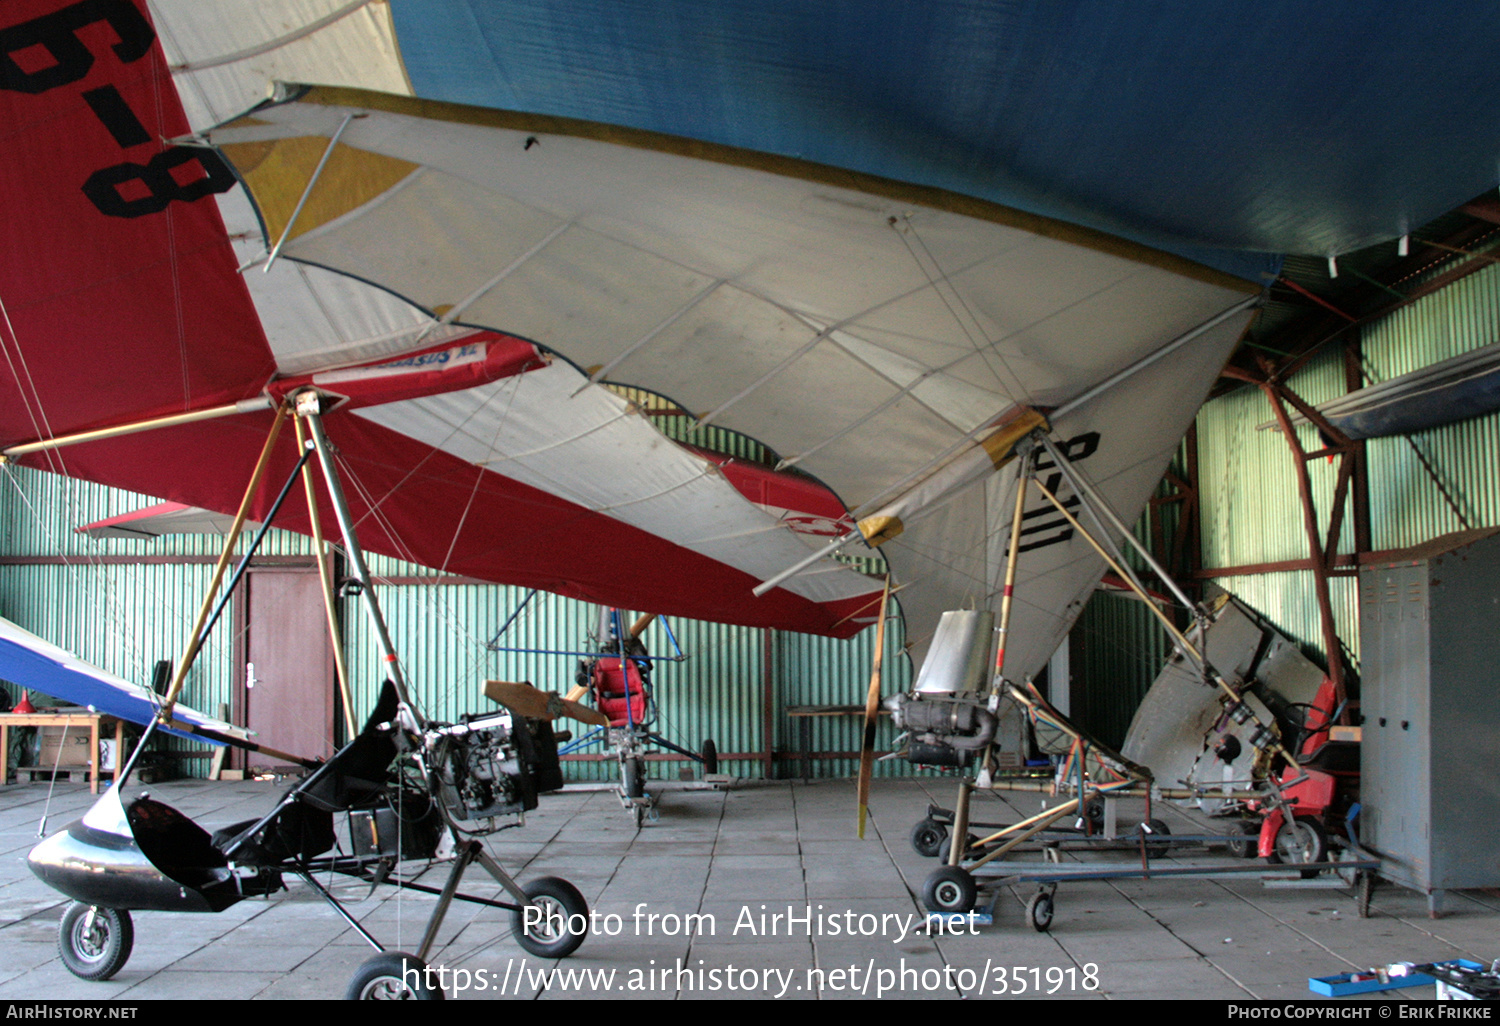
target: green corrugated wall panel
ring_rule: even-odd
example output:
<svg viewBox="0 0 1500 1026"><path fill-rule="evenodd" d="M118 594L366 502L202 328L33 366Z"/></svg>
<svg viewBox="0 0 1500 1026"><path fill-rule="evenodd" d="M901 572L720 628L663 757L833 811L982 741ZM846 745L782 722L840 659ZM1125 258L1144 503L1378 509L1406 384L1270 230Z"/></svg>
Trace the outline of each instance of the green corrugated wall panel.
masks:
<svg viewBox="0 0 1500 1026"><path fill-rule="evenodd" d="M1370 440L1372 546L1377 549L1404 548L1454 530L1500 525L1500 476L1497 472L1497 457L1500 453L1500 413L1417 433L1410 441L1400 437ZM1373 384L1500 341L1500 268L1492 265L1409 305L1363 330L1364 367ZM1413 446L1420 449L1439 481L1424 467Z"/></svg>
<svg viewBox="0 0 1500 1026"><path fill-rule="evenodd" d="M1258 612L1284 633L1300 643L1320 665L1324 665L1320 615L1310 572L1283 572L1221 579L1214 583L1232 593ZM1349 575L1330 578L1329 586L1336 631L1357 667L1359 656L1358 579Z"/></svg>
<svg viewBox="0 0 1500 1026"><path fill-rule="evenodd" d="M1301 513L1295 465L1290 447L1278 430L1259 427L1276 417L1271 404L1258 388L1241 388L1204 406L1197 419L1203 566L1212 567L1240 566L1308 558L1308 541ZM1331 357L1318 360L1289 382L1293 391L1313 405L1344 394L1342 360ZM1321 536L1326 537L1336 482L1337 464L1320 458L1309 463L1308 470ZM1352 511L1347 502L1339 552L1353 552ZM1303 450L1310 452L1323 447L1312 426L1296 428Z"/></svg>
<svg viewBox="0 0 1500 1026"><path fill-rule="evenodd" d="M675 619L669 623L686 657L681 663L657 663L655 687L659 716L654 728L671 742L697 752L705 739L712 738L721 753L758 753L764 748L765 631ZM668 653L669 646L658 620L647 632L648 650L657 655ZM760 767L750 762L725 762L724 772L760 776ZM662 772L675 774L675 764L670 764Z"/></svg>
<svg viewBox="0 0 1500 1026"><path fill-rule="evenodd" d="M1500 267L1489 265L1432 294L1423 297L1362 329L1364 363L1372 382L1384 381L1500 340Z"/></svg>
<svg viewBox="0 0 1500 1026"><path fill-rule="evenodd" d="M525 589L486 585L377 585L374 590L413 692L428 716L446 721L485 708L478 696L484 679L529 681L546 690L566 691L572 682L572 663L562 657L519 652L490 652L485 646L528 593ZM539 592L500 643L506 647L521 648L577 648L591 619L584 605ZM364 601L346 598L342 606L351 681L371 701L382 675L382 660Z"/></svg>
<svg viewBox="0 0 1500 1026"><path fill-rule="evenodd" d="M1422 432L1409 440L1401 437L1371 440L1367 447L1372 471L1370 488L1372 545L1377 550L1409 547L1445 533L1500 524L1500 475L1496 474L1500 440L1500 413ZM1433 473L1428 471L1412 445L1419 447Z"/></svg>
<svg viewBox="0 0 1500 1026"><path fill-rule="evenodd" d="M183 648L212 568L203 565L89 566L57 565L0 566L0 614L26 629L115 674L148 685L156 660L175 660ZM211 638L204 661L189 675L184 702L214 715L220 702L228 701L228 671L233 640L231 632L223 631Z"/></svg>
<svg viewBox="0 0 1500 1026"><path fill-rule="evenodd" d="M799 745L800 722L786 714L787 707L815 705L863 705L869 688L876 634L873 626L847 642L779 631L776 652L777 679L781 682L775 712L778 749L792 751ZM859 751L863 736L863 716L811 717L811 751ZM887 627L882 665L882 694L888 696L908 689L911 683L910 662L902 653L906 641L900 620L894 618ZM821 762L812 770L816 776L848 776L857 773L858 763L854 758ZM896 734L888 716L881 717L876 736L876 751L890 751ZM903 761L894 760L876 765L877 776L908 775L911 768Z"/></svg>
<svg viewBox="0 0 1500 1026"><path fill-rule="evenodd" d="M1097 591L1089 600L1069 636L1072 707L1070 719L1106 745L1120 747L1137 707L1161 668L1170 648L1165 630L1143 602L1135 598Z"/></svg>
<svg viewBox="0 0 1500 1026"><path fill-rule="evenodd" d="M0 615L88 661L128 680L150 686L156 661L179 658L213 568L202 565L0 565ZM185 683L181 702L215 717L232 694L233 636L226 630L212 636ZM204 745L172 738L171 748L203 750ZM206 759L186 763L185 771L200 774L206 769Z"/></svg>

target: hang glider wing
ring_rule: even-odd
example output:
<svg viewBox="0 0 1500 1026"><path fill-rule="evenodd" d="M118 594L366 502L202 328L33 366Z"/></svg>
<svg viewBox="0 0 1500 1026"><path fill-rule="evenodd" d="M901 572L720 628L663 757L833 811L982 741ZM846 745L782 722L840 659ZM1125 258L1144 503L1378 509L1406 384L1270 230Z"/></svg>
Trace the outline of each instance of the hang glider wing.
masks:
<svg viewBox="0 0 1500 1026"><path fill-rule="evenodd" d="M753 583L806 554L844 515L835 497L803 474L778 474L702 455L664 440L636 406L513 335L438 324L374 289L287 263L272 275L242 274L224 219L246 216L231 170L211 151L162 142L190 131L151 23L141 5L114 0L107 3L20 3L7 8L0 30L0 102L6 110L0 189L10 222L0 262L8 400L0 411L0 435L6 447L154 418L224 409L229 416L16 457L50 469L220 512L234 509L270 420L266 404L304 383L322 388L342 404L327 426L357 484L356 515L369 548L458 574L528 585L592 600L742 623L848 635L874 615L860 610L880 586L835 561L762 601L749 595ZM305 528L305 514L287 513L280 525ZM289 442L278 460L285 471L295 455Z"/></svg>
<svg viewBox="0 0 1500 1026"><path fill-rule="evenodd" d="M1111 507L1133 521L1156 486L1245 323L1236 316L1077 409L1052 421L1052 434L1077 472L1093 485ZM884 547L908 579L930 579L938 585L903 600L904 609L919 623L935 623L945 607L920 608L917 603L963 596L978 606L999 607L1016 489L1015 467L1009 467L914 524ZM1031 486L1024 510L1010 629L1006 647L1006 674L1018 681L1039 672L1062 641L1099 583L1105 563L1061 511ZM1046 454L1039 455L1038 479L1088 531L1120 541L1114 531L1087 518L1076 493Z"/></svg>
<svg viewBox="0 0 1500 1026"><path fill-rule="evenodd" d="M1198 331L1190 344L1067 414L1053 426L1105 493L1127 515L1139 509L1248 318L1249 285L1172 256L972 199L792 160L590 123L321 88L288 90L286 96L208 134L246 183L281 255L379 283L442 321L461 320L502 327L605 379L666 394L710 423L750 435L829 486L861 516L924 488L994 426L1027 410L1055 409L1171 342ZM980 476L924 496L888 553L904 584L902 601L917 643L943 608L998 601L995 527L1008 519L1003 489ZM1099 576L1100 563L1082 541L1063 538L1038 509L1020 599L1036 616L1022 673L1050 653ZM368 413L377 424L410 434L401 409Z"/></svg>
<svg viewBox="0 0 1500 1026"><path fill-rule="evenodd" d="M0 679L42 694L143 726L155 719L161 699L148 688L124 679L86 662L7 620L0 618ZM238 734L237 728L178 704L173 712L176 719L223 734ZM180 731L168 731L183 737L192 736ZM209 743L223 743L209 738Z"/></svg>
<svg viewBox="0 0 1500 1026"><path fill-rule="evenodd" d="M233 516L169 501L77 527L74 531L96 538L150 539L169 534L209 534L223 536L228 534L233 522ZM259 525L247 521L244 529L252 530Z"/></svg>

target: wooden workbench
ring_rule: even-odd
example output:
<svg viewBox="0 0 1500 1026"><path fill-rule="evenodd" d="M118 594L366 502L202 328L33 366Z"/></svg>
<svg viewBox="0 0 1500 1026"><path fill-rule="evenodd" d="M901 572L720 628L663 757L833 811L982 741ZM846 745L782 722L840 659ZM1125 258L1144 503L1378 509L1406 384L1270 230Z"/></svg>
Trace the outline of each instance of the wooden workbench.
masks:
<svg viewBox="0 0 1500 1026"><path fill-rule="evenodd" d="M0 714L0 783L9 783L9 732L11 727L34 726L64 726L70 734L75 727L81 730L86 727L89 733L91 758L88 765L92 793L98 794L100 771L100 732L113 726L115 745L115 770L106 771L113 775L118 769L125 755L123 748L124 722L105 714L84 712L44 712ZM72 768L67 764L61 764L57 769Z"/></svg>
<svg viewBox="0 0 1500 1026"><path fill-rule="evenodd" d="M865 705L855 705L803 705L786 707L787 716L797 725L797 746L790 754L792 760L801 760L804 782L810 781L813 758L812 745L812 722L814 718L865 716ZM890 716L890 711L882 707L877 710L880 716Z"/></svg>

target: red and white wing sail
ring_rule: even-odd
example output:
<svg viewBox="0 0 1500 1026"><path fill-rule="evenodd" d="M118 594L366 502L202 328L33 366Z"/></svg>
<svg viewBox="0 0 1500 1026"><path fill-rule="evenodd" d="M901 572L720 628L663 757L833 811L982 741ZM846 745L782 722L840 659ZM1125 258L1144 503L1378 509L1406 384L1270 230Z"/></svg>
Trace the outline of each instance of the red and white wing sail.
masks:
<svg viewBox="0 0 1500 1026"><path fill-rule="evenodd" d="M860 608L880 591L869 579L835 563L761 601L749 595L753 583L808 553L805 537L714 461L666 441L631 404L515 336L441 324L377 288L288 261L267 274L238 272L243 250L260 250L261 240L233 173L213 150L165 142L192 132L176 90L201 117L264 95L263 59L283 69L360 53L383 18L342 20L335 36L224 65L172 74L146 9L132 2L64 3L23 0L0 11L0 102L6 111L0 189L8 220L0 261L8 399L0 409L0 438L5 446L245 400L311 383L342 399L327 425L356 484L355 513L369 547L466 576L535 586L606 603L743 623L840 634L853 634L873 615ZM262 412L30 455L36 465L215 511L235 508L270 417ZM163 41L231 54L257 32L257 17L231 23L205 5L167 5ZM826 518L837 500L815 482L789 479L799 516ZM287 467L295 456L289 442L278 463ZM284 526L305 526L289 507Z"/></svg>

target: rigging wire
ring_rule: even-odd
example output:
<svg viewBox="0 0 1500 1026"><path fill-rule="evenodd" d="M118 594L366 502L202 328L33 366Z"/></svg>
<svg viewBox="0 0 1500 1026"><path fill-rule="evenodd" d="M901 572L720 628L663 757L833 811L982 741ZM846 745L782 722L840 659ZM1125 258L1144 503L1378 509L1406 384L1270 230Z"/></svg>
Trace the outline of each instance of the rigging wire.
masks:
<svg viewBox="0 0 1500 1026"><path fill-rule="evenodd" d="M439 596L439 587L423 587L423 603L418 607L433 615L430 622L444 629L468 643L471 651L469 663L460 677L473 677L480 664L490 654L485 650L483 641L465 625L452 605ZM418 569L426 569L415 557L409 544L394 525L376 505L372 495L356 471L342 457L338 457L340 472L353 490L367 505L367 517L373 518L377 526L401 555L401 559ZM392 574L371 572L372 583L390 586Z"/></svg>
<svg viewBox="0 0 1500 1026"><path fill-rule="evenodd" d="M901 216L900 221L906 225L907 232L896 228L896 218L891 218L891 226L896 230L913 261L926 277L934 293L948 310L955 323L965 336L974 352L990 372L1003 394L1013 402L1017 401L1008 390L998 371L991 363L991 355L996 358L1025 396L1026 390L1003 356L994 349L995 344L983 332L977 315L928 247L909 214ZM916 246L936 270L936 277L918 254L911 240L915 240ZM961 317L955 303L968 315L973 327ZM939 288L939 282L948 286L947 290ZM954 296L950 301L948 291Z"/></svg>

